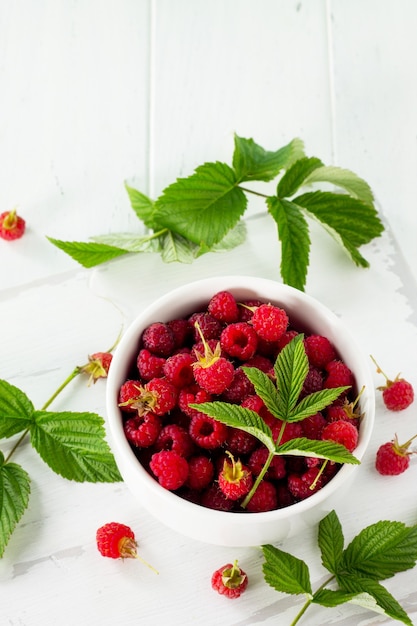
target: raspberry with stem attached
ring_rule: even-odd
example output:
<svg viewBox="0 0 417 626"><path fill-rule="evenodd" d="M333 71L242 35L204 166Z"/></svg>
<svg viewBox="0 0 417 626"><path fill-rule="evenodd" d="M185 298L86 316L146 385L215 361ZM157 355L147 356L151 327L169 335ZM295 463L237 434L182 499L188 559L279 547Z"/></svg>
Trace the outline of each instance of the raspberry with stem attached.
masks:
<svg viewBox="0 0 417 626"><path fill-rule="evenodd" d="M217 343L214 352L205 339L198 322L196 322L196 328L199 333L204 346L204 354L196 352L197 361L193 365L194 377L199 386L206 390L208 393L218 395L224 392L232 382L234 375L234 367L231 361L221 356L221 350L220 343Z"/></svg>
<svg viewBox="0 0 417 626"><path fill-rule="evenodd" d="M212 588L220 594L232 599L238 598L245 590L248 584L248 578L246 574L238 565L238 561L236 559L233 564L229 563L216 570L213 574L211 580Z"/></svg>
<svg viewBox="0 0 417 626"><path fill-rule="evenodd" d="M22 237L25 231L25 220L17 214L16 209L12 209L14 210L3 212L0 216L0 238L10 241L18 239Z"/></svg>
<svg viewBox="0 0 417 626"><path fill-rule="evenodd" d="M375 463L375 466L378 472L382 475L400 475L408 469L410 461L410 455L414 453L408 449L412 442L417 436L415 435L403 444L400 445L396 434L394 440L381 445L377 451Z"/></svg>
<svg viewBox="0 0 417 626"><path fill-rule="evenodd" d="M402 411L410 406L414 399L414 390L411 383L400 377L399 373L394 380L389 379L388 377L380 367L372 355L370 356L376 366L377 372L382 374L386 380L386 385L378 387L378 390L382 391L383 400L386 408L392 411Z"/></svg>
<svg viewBox="0 0 417 626"><path fill-rule="evenodd" d="M242 464L240 460L236 461L233 456L229 451L225 451L230 458L224 460L223 468L218 477L218 483L220 488L227 498L234 500L238 500L247 494L250 490L253 484L253 478L249 469Z"/></svg>
<svg viewBox="0 0 417 626"><path fill-rule="evenodd" d="M117 522L112 522L102 525L96 532L96 542L98 550L102 556L115 559L134 558L138 559L157 574L157 570L138 555L137 550L137 544L133 530L127 525Z"/></svg>

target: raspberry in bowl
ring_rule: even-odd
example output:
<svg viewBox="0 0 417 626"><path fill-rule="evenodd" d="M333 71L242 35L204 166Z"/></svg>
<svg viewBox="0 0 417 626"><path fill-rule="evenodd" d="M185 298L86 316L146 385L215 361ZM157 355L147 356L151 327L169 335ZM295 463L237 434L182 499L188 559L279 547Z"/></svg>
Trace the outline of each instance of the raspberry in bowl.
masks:
<svg viewBox="0 0 417 626"><path fill-rule="evenodd" d="M114 353L107 383L107 414L112 449L122 477L137 501L161 522L188 537L223 546L250 546L278 542L316 523L343 498L369 443L375 413L373 381L367 358L340 319L319 302L299 290L267 279L244 276L226 276L200 280L170 291L141 312L126 331Z"/></svg>

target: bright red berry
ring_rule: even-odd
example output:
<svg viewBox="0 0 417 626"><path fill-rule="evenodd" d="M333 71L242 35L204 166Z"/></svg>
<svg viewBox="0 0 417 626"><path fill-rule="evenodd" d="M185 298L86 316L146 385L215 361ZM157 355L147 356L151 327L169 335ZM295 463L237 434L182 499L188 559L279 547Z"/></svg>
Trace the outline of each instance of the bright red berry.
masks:
<svg viewBox="0 0 417 626"><path fill-rule="evenodd" d="M123 426L124 432L127 439L133 446L140 448L146 448L152 446L156 441L161 431L162 425L159 417L153 413L148 412L143 415L137 415L126 420Z"/></svg>
<svg viewBox="0 0 417 626"><path fill-rule="evenodd" d="M303 474L292 474L288 476L288 481L287 483L288 489L292 496L298 500L303 500L319 490L322 486L323 482L319 467L308 468Z"/></svg>
<svg viewBox="0 0 417 626"><path fill-rule="evenodd" d="M179 390L178 399L178 405L181 411L186 415L191 418L197 415L203 415L196 409L190 407L190 404L197 404L211 401L212 397L211 395L196 384L194 384Z"/></svg>
<svg viewBox="0 0 417 626"><path fill-rule="evenodd" d="M336 359L329 362L325 367L327 374L324 381L324 388L334 388L338 387L347 386L352 387L354 384L354 377L352 372L348 366L341 360Z"/></svg>
<svg viewBox="0 0 417 626"><path fill-rule="evenodd" d="M174 336L172 331L166 323L158 322L154 322L145 329L142 335L142 341L143 347L147 349L155 355L166 357L173 353L175 346Z"/></svg>
<svg viewBox="0 0 417 626"><path fill-rule="evenodd" d="M148 381L154 378L163 376L163 368L166 360L165 357L161 357L154 354L147 349L145 347L139 351L137 358L137 367L140 378L144 381Z"/></svg>
<svg viewBox="0 0 417 626"><path fill-rule="evenodd" d="M167 359L163 366L163 371L165 376L175 387L180 388L190 385L194 382L193 368L194 358L188 353L182 352L184 353L177 353L167 358Z"/></svg>
<svg viewBox="0 0 417 626"><path fill-rule="evenodd" d="M329 339L321 335L312 334L304 338L304 344L305 350L309 361L312 366L319 369L323 369L328 363L336 358L336 353L334 348Z"/></svg>
<svg viewBox="0 0 417 626"><path fill-rule="evenodd" d="M239 310L238 305L232 293L228 291L220 291L213 296L210 300L207 308L209 313L215 318L225 323L229 324L237 321L239 314Z"/></svg>
<svg viewBox="0 0 417 626"><path fill-rule="evenodd" d="M228 563L215 571L212 576L211 581L212 588L220 594L232 599L238 598L245 590L248 584L248 578L245 572L237 565L237 560L232 564Z"/></svg>
<svg viewBox="0 0 417 626"><path fill-rule="evenodd" d="M212 482L214 475L214 467L212 462L206 455L198 454L188 459L189 471L185 485L193 490L200 491L207 488Z"/></svg>
<svg viewBox="0 0 417 626"><path fill-rule="evenodd" d="M181 319L177 319L171 320L166 323L168 327L171 331L173 335L174 341L174 349L180 348L186 345L188 339L192 337L193 331L192 325L190 324L189 320L180 318Z"/></svg>
<svg viewBox="0 0 417 626"><path fill-rule="evenodd" d="M340 420L328 423L323 429L321 433L321 439L336 442L346 447L348 451L352 452L356 447L358 442L359 434L357 427L351 422L342 419Z"/></svg>
<svg viewBox="0 0 417 626"><path fill-rule="evenodd" d="M234 367L231 361L221 356L221 350L220 343L217 343L215 351L213 351L205 339L198 324L197 328L200 332L204 347L204 354L196 352L197 361L193 364L195 380L199 386L211 394L218 395L223 393L232 382L234 375Z"/></svg>
<svg viewBox="0 0 417 626"><path fill-rule="evenodd" d="M24 219L17 215L15 208L11 211L7 211L0 214L0 237L4 239L9 241L18 239L22 237L25 231L26 224Z"/></svg>
<svg viewBox="0 0 417 626"><path fill-rule="evenodd" d="M238 323L228 324L223 330L220 337L220 342L222 350L231 357L236 358L242 361L245 361L253 357L256 351L258 343L258 337L256 331L249 324L242 322L236 322Z"/></svg>
<svg viewBox="0 0 417 626"><path fill-rule="evenodd" d="M218 481L219 487L226 497L232 500L238 500L247 494L250 490L253 484L253 478L250 470L239 461L236 461L232 455L228 453L229 459L225 459L224 462L223 467L218 477Z"/></svg>
<svg viewBox="0 0 417 626"><path fill-rule="evenodd" d="M382 374L386 380L386 384L377 388L381 390L384 403L387 408L392 411L402 411L410 406L414 399L414 390L411 384L399 375L393 380L389 379L387 375L383 372L372 356L371 357L377 368L377 372Z"/></svg>
<svg viewBox="0 0 417 626"><path fill-rule="evenodd" d="M201 339L201 333L202 333L206 341L213 339L219 340L221 332L223 328L223 323L205 311L193 313L189 318L189 322L193 330L193 335L196 342Z"/></svg>
<svg viewBox="0 0 417 626"><path fill-rule="evenodd" d="M155 443L155 448L157 451L164 450L172 450L186 458L190 456L194 451L194 444L187 430L178 424L173 423L163 426Z"/></svg>
<svg viewBox="0 0 417 626"><path fill-rule="evenodd" d="M263 304L256 308L252 316L251 321L254 329L261 338L269 342L274 342L278 341L287 329L289 319L287 314L284 309L278 307L271 304Z"/></svg>
<svg viewBox="0 0 417 626"><path fill-rule="evenodd" d="M246 506L246 510L251 513L264 512L274 510L278 507L278 500L276 488L274 484L267 480L262 480Z"/></svg>
<svg viewBox="0 0 417 626"><path fill-rule="evenodd" d="M194 442L204 449L211 450L218 448L226 442L228 434L228 427L222 423L200 412L196 411L196 414L191 419L189 427L189 433Z"/></svg>
<svg viewBox="0 0 417 626"><path fill-rule="evenodd" d="M218 486L217 482L213 482L208 487L203 493L200 502L201 505L214 510L223 511L229 512L233 510L235 505L234 501L227 498L223 493Z"/></svg>
<svg viewBox="0 0 417 626"><path fill-rule="evenodd" d="M174 491L180 488L186 482L188 475L188 463L186 459L177 453L171 450L163 450L153 454L150 463L150 468L161 486L168 490Z"/></svg>
<svg viewBox="0 0 417 626"><path fill-rule="evenodd" d="M116 522L110 522L99 528L96 532L96 544L98 549L102 556L115 559L123 558L136 558L140 560L157 574L159 573L148 563L139 556L137 552L137 544L133 530L129 526Z"/></svg>
<svg viewBox="0 0 417 626"><path fill-rule="evenodd" d="M410 456L413 452L409 450L411 443L417 436L417 434L404 444L399 444L397 436L391 441L381 445L377 451L375 463L375 466L378 472L383 475L400 475L408 469L410 461Z"/></svg>

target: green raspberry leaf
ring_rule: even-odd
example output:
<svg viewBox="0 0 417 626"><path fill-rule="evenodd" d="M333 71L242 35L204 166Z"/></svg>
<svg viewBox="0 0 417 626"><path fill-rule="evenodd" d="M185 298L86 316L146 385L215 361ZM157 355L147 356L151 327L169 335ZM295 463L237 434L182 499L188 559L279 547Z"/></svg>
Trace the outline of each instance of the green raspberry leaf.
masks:
<svg viewBox="0 0 417 626"><path fill-rule="evenodd" d="M172 231L167 231L161 236L160 240L162 260L166 263L179 262L190 264L196 257L198 252L198 246L193 242L186 238L176 234Z"/></svg>
<svg viewBox="0 0 417 626"><path fill-rule="evenodd" d="M344 538L342 528L338 517L334 510L332 511L319 522L318 542L321 553L323 566L334 575L338 570L342 559L344 546Z"/></svg>
<svg viewBox="0 0 417 626"><path fill-rule="evenodd" d="M304 155L304 143L299 139L295 139L285 146L274 152L266 151L251 139L245 139L235 135L235 147L233 157L233 167L236 173L237 179L242 182L255 180L268 182L276 177L281 170L287 168L296 160Z"/></svg>
<svg viewBox="0 0 417 626"><path fill-rule="evenodd" d="M345 446L333 442L322 440L315 440L302 437L292 439L282 444L276 444L275 453L296 456L309 456L317 458L326 459L338 463L360 464L359 460L347 450Z"/></svg>
<svg viewBox="0 0 417 626"><path fill-rule="evenodd" d="M138 190L131 187L125 182L125 188L128 194L132 209L133 209L139 219L150 229L157 229L158 225L154 219L155 205L154 201Z"/></svg>
<svg viewBox="0 0 417 626"><path fill-rule="evenodd" d="M30 491L30 478L26 471L18 465L14 463L5 463L3 455L0 450L0 557L2 557L6 546L18 522L19 522L28 506Z"/></svg>
<svg viewBox="0 0 417 626"><path fill-rule="evenodd" d="M136 234L124 233L117 233L113 234L103 235L92 237L91 240L96 243L125 250L127 252L135 253L148 252L159 252L161 247L159 237L154 235L138 236Z"/></svg>
<svg viewBox="0 0 417 626"><path fill-rule="evenodd" d="M292 202L287 200L273 196L266 199L268 210L276 223L277 227L278 236L281 243L281 258L280 271L284 283L292 286L300 290L304 290L306 282L309 262L310 248L311 243L308 224L299 207Z"/></svg>
<svg viewBox="0 0 417 626"><path fill-rule="evenodd" d="M360 577L364 577L376 580L383 580L392 576L398 572L404 571L414 567L417 559L417 525L408 527L402 522L380 521L363 529L352 541L344 552L341 568Z"/></svg>
<svg viewBox="0 0 417 626"><path fill-rule="evenodd" d="M360 595L355 592L348 592L341 590L336 590L322 589L317 592L314 595L312 602L319 605L331 608L335 607L348 602L351 602Z"/></svg>
<svg viewBox="0 0 417 626"><path fill-rule="evenodd" d="M300 333L293 338L281 351L278 355L274 365L274 371L276 378L276 382L284 409L285 413L282 419L287 420L289 415L293 412L309 369L307 356L304 345L304 335Z"/></svg>
<svg viewBox="0 0 417 626"><path fill-rule="evenodd" d="M323 225L347 251L356 265L367 268L369 264L359 252L357 248L369 242L374 238L380 236L383 231L383 226L374 208L361 201L344 194L317 191L298 196L292 200L297 205L303 208Z"/></svg>
<svg viewBox="0 0 417 626"><path fill-rule="evenodd" d="M322 410L334 402L342 393L351 387L348 386L325 389L315 392L314 392L304 397L291 411L287 418L288 421L293 422L302 420Z"/></svg>
<svg viewBox="0 0 417 626"><path fill-rule="evenodd" d="M119 482L121 478L112 454L105 439L104 421L99 415L92 413L63 412L57 413L36 410L34 423L31 428L31 442L41 457L53 471L67 479L79 482Z"/></svg>
<svg viewBox="0 0 417 626"><path fill-rule="evenodd" d="M0 438L7 438L12 436L27 429L32 422L32 418L34 411L34 406L26 394L16 387L4 380L0 380Z"/></svg>
<svg viewBox="0 0 417 626"><path fill-rule="evenodd" d="M373 193L369 185L361 178L349 170L334 166L322 166L312 171L305 180L303 184L308 184L320 182L327 182L344 189L352 196L371 206L373 205L374 200Z"/></svg>
<svg viewBox="0 0 417 626"><path fill-rule="evenodd" d="M246 209L247 199L243 191L237 187L237 180L234 172L226 163L217 162L205 164L197 168L193 174L187 178L179 179L164 190L156 202L156 209L155 218L159 224L189 239L199 245L204 244L209 248L220 242L229 230L236 226Z"/></svg>
<svg viewBox="0 0 417 626"><path fill-rule="evenodd" d="M265 560L263 567L264 578L267 583L277 591L295 595L304 594L311 599L313 597L310 579L309 569L305 562L286 552L282 551L271 545L263 545L262 549Z"/></svg>
<svg viewBox="0 0 417 626"><path fill-rule="evenodd" d="M268 375L257 368L242 366L242 369L251 383L253 384L255 392L262 400L269 411L276 417L280 419L285 419L285 407L281 400L280 394L278 394L276 386Z"/></svg>
<svg viewBox="0 0 417 626"><path fill-rule="evenodd" d="M305 181L314 171L323 166L321 160L315 157L305 157L295 162L285 173L279 182L277 188L277 196L280 198L287 198L295 194L302 185L305 184Z"/></svg>
<svg viewBox="0 0 417 626"><path fill-rule="evenodd" d="M90 268L108 261L120 256L127 254L127 250L110 245L92 242L70 242L55 239L51 237L46 238L54 245L70 256L81 265L87 268Z"/></svg>
<svg viewBox="0 0 417 626"><path fill-rule="evenodd" d="M194 404L190 404L191 407L211 417L228 426L241 429L253 435L257 438L271 451L275 451L275 445L273 439L271 430L260 416L256 412L241 406L218 401L209 402Z"/></svg>

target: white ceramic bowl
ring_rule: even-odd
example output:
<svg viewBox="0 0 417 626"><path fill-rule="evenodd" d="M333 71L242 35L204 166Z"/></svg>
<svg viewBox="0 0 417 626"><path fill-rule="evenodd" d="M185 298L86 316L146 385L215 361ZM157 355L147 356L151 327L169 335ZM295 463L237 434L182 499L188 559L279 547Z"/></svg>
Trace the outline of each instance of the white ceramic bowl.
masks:
<svg viewBox="0 0 417 626"><path fill-rule="evenodd" d="M137 500L142 505L161 522L182 534L203 542L231 547L260 545L277 542L295 534L316 523L337 505L338 500L346 495L346 490L359 466L347 464L320 490L308 498L290 506L272 511L257 513L220 512L192 503L165 489L142 467L131 448L123 432L121 411L118 406L118 391L137 355L139 339L146 326L155 321L166 321L185 316L206 306L212 295L221 290L230 290L239 300L256 298L281 305L292 316L312 332L326 336L333 344L355 376L358 389L365 387L360 399L360 407L365 416L361 423L359 441L354 453L358 460L362 458L368 445L373 427L375 408L373 381L368 362L354 339L337 316L319 302L302 292L271 280L245 276L211 277L171 290L141 312L125 333L115 351L107 382L107 415L111 436L111 444L116 461L124 481Z"/></svg>

